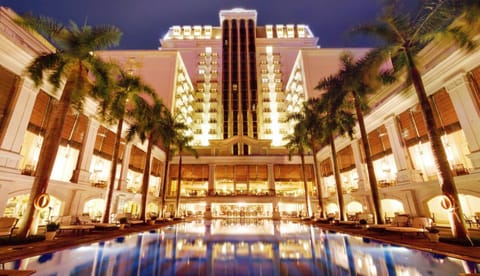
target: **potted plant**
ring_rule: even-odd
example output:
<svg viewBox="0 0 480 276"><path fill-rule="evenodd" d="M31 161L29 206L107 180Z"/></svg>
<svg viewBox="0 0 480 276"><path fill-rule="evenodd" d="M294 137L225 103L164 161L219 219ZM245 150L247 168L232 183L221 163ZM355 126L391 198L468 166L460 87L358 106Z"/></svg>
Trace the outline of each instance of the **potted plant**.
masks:
<svg viewBox="0 0 480 276"><path fill-rule="evenodd" d="M440 232L438 228L433 227L429 227L425 229L429 230L428 231L427 235L428 239L432 242L439 242L439 238L440 238L439 232Z"/></svg>
<svg viewBox="0 0 480 276"><path fill-rule="evenodd" d="M150 225L154 225L156 223L157 215L155 212L152 212L149 214L150 220L148 220L148 224Z"/></svg>
<svg viewBox="0 0 480 276"><path fill-rule="evenodd" d="M61 226L57 223L53 222L49 222L46 226L46 230L45 237L46 240L53 240L56 234L56 232L59 228Z"/></svg>
<svg viewBox="0 0 480 276"><path fill-rule="evenodd" d="M126 227L125 226L128 222L128 221L126 217L121 217L120 219L119 217L120 229L121 230L122 230Z"/></svg>
<svg viewBox="0 0 480 276"><path fill-rule="evenodd" d="M367 225L367 220L365 219L360 219L359 222L359 224L362 229L366 229Z"/></svg>

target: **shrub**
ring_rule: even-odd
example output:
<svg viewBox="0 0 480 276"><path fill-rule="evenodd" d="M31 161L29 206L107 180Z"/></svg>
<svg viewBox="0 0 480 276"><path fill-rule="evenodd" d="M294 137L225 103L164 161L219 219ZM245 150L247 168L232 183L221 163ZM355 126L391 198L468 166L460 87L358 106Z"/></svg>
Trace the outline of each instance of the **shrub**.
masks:
<svg viewBox="0 0 480 276"><path fill-rule="evenodd" d="M433 234L438 233L440 232L438 228L433 227L429 227L428 229L427 227L428 232Z"/></svg>
<svg viewBox="0 0 480 276"><path fill-rule="evenodd" d="M368 222L364 219L360 219L359 222L360 225L366 225L367 223Z"/></svg>
<svg viewBox="0 0 480 276"><path fill-rule="evenodd" d="M48 232L53 232L57 230L58 230L60 225L57 223L53 222L49 222L46 226L47 233Z"/></svg>
<svg viewBox="0 0 480 276"><path fill-rule="evenodd" d="M127 218L125 217L123 217L119 219L119 223L122 224L127 224L128 222Z"/></svg>

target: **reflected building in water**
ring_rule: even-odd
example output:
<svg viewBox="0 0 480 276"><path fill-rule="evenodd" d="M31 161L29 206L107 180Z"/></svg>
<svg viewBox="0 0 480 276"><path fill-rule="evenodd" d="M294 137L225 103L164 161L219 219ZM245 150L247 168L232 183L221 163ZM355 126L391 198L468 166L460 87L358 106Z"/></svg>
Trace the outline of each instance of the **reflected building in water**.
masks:
<svg viewBox="0 0 480 276"><path fill-rule="evenodd" d="M237 275L419 275L457 275L466 271L464 266L470 264L459 260L362 239L342 234L329 233L317 228L298 223L263 220L252 222L237 220L216 220L206 223L202 221L179 224L135 235L131 235L98 244L53 253L5 264L6 268L25 269L35 269L43 275L49 275L61 272L77 275Z"/></svg>

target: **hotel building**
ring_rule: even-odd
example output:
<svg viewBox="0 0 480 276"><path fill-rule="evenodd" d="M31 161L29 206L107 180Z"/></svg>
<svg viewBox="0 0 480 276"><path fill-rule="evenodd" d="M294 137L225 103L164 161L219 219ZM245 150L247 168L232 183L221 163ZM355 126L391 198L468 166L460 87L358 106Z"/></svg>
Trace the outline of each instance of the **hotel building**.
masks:
<svg viewBox="0 0 480 276"><path fill-rule="evenodd" d="M339 55L347 50L360 57L369 49L326 49L318 46L318 41L307 25L293 24L257 25L257 12L253 10L233 9L219 11L220 26L172 26L161 40L159 49L99 51L94 54L121 64L128 71L143 78L178 118L187 124L199 157L183 156L180 209L184 215L238 218L279 217L298 217L306 215L306 204L310 204L311 215L319 213L318 206L321 199L326 213L338 212L330 149L326 147L306 157L307 192L303 187L300 159L297 155L289 159L284 137L291 132L293 123L284 121L288 113L300 111L304 100L321 95L314 87L321 79L339 70ZM27 32L13 22L16 14L8 8L0 7L0 213L4 216L21 216L29 194L51 104L61 93L46 83L37 88L26 75L25 68L36 55L56 50L40 36ZM371 111L366 114L366 123L385 217L391 217L396 212L435 217L438 224L447 223L447 217L440 205L441 194L427 136L413 88L401 81L379 90L370 100ZM473 216L480 211L480 84L480 51L466 53L453 46L428 45L420 54L423 78L444 135L444 142L466 216ZM42 211L42 220L52 216L89 214L93 217L101 217L104 207L116 127L101 122L96 115L96 102L88 98L83 113L70 112L62 132L62 142L47 191L51 196L50 207ZM358 135L354 139L339 137L335 140L340 166L346 214L373 212L362 149ZM114 213L139 214L140 204L141 176L145 162L146 143L136 140L122 143L113 203ZM166 155L162 148L154 148L147 211L160 212L161 195L166 197L165 211L173 213L176 208L178 155L170 163L164 191L160 191ZM317 157L320 179L316 179L313 154Z"/></svg>

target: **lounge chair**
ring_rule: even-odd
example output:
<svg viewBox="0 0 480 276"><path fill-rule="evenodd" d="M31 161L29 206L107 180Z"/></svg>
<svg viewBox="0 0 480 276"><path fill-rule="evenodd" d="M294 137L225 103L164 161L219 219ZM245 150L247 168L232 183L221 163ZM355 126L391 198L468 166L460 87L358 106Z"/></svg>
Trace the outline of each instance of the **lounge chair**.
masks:
<svg viewBox="0 0 480 276"><path fill-rule="evenodd" d="M349 216L349 220L347 221L339 221L338 224L341 225L346 226L350 226L359 227L361 223L360 222L361 220L365 220L366 223L373 221L373 215L371 214L362 213L358 213L352 216Z"/></svg>
<svg viewBox="0 0 480 276"><path fill-rule="evenodd" d="M91 218L88 216L82 215L77 218L78 224L83 225L87 225L92 226L97 230L102 230L115 229L119 228L119 225L114 223L108 223L92 222Z"/></svg>
<svg viewBox="0 0 480 276"><path fill-rule="evenodd" d="M6 236L11 237L13 233L13 231L18 221L18 219L14 217L0 217L0 236Z"/></svg>
<svg viewBox="0 0 480 276"><path fill-rule="evenodd" d="M409 225L410 221L410 215L406 214L397 214L395 216L390 224L379 224L369 225L368 228L370 230L384 231L388 228L395 227L405 227Z"/></svg>
<svg viewBox="0 0 480 276"><path fill-rule="evenodd" d="M57 221L59 224L59 232L68 231L70 231L74 233L82 233L94 229L94 226L88 225L83 225L77 224L75 223L75 219L71 216L60 216Z"/></svg>
<svg viewBox="0 0 480 276"><path fill-rule="evenodd" d="M120 221L121 218L125 218L127 223L126 222L127 226L129 226L143 224L145 223L145 221L133 218L132 218L131 214L127 213L125 214L118 214L117 213L115 221Z"/></svg>
<svg viewBox="0 0 480 276"><path fill-rule="evenodd" d="M469 216L464 215L465 222L469 224L469 228L472 228L476 225L477 228L480 228L480 212L475 212L473 216L467 217Z"/></svg>
<svg viewBox="0 0 480 276"><path fill-rule="evenodd" d="M326 216L326 218L319 218L315 220L315 222L322 223L332 223L336 218L336 214L334 213L328 213Z"/></svg>
<svg viewBox="0 0 480 276"><path fill-rule="evenodd" d="M386 230L388 231L397 232L401 233L403 239L403 236L412 233L419 234L423 234L424 237L427 238L426 233L428 233L428 229L426 228L432 227L432 220L431 218L423 217L414 217L411 222L411 226L397 226L387 227Z"/></svg>
<svg viewBox="0 0 480 276"><path fill-rule="evenodd" d="M127 222L131 225L145 224L144 223L146 222L143 220L141 220L133 217L131 213L126 213L125 216L127 218Z"/></svg>

